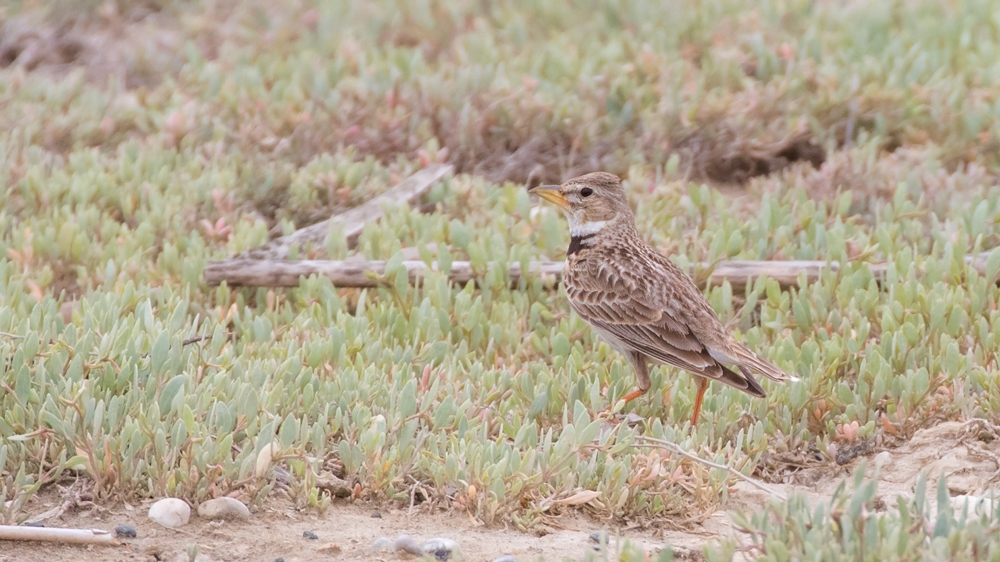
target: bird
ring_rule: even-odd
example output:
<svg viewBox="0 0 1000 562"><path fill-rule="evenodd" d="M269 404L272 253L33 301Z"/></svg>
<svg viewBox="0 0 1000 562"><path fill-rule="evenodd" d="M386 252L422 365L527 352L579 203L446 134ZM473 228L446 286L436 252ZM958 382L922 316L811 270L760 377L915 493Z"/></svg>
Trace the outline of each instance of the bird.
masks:
<svg viewBox="0 0 1000 562"><path fill-rule="evenodd" d="M594 172L571 179L559 185L538 185L527 190L560 208L567 218L571 239L566 255L562 280L571 309L614 349L625 356L635 371L638 388L624 397L625 405L645 394L651 387L649 363L670 365L696 375L697 389L691 424L696 426L709 381L718 381L759 398L767 397L754 373L776 381L797 380L738 341L723 325L718 316L689 275L643 240L636 228L634 216L620 178L612 173Z"/></svg>

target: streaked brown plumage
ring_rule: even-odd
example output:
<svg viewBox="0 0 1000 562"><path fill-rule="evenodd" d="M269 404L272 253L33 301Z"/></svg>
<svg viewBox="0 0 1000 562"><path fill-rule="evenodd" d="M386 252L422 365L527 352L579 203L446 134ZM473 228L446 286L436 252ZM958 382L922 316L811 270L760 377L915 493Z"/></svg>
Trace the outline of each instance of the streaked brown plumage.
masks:
<svg viewBox="0 0 1000 562"><path fill-rule="evenodd" d="M648 362L654 362L679 367L697 376L699 385L692 422L697 422L704 393L709 380L716 380L758 397L765 397L765 392L753 376L754 372L777 381L793 379L769 361L759 357L729 334L699 289L686 273L643 241L636 230L633 215L619 178L612 174L597 172L571 179L560 186L538 186L530 190L560 207L566 213L572 238L565 264L563 282L572 309L615 349L627 357L636 372L638 389L625 397L626 403L640 396L650 389Z"/></svg>

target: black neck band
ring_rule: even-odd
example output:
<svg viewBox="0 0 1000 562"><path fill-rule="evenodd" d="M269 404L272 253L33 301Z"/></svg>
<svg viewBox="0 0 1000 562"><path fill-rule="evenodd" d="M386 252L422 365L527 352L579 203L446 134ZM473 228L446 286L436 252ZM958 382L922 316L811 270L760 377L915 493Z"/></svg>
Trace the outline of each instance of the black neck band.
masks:
<svg viewBox="0 0 1000 562"><path fill-rule="evenodd" d="M595 236L595 234L587 234L589 235L577 236L572 236L571 241L569 247L567 251L567 255L573 255L581 251L584 247L583 242Z"/></svg>

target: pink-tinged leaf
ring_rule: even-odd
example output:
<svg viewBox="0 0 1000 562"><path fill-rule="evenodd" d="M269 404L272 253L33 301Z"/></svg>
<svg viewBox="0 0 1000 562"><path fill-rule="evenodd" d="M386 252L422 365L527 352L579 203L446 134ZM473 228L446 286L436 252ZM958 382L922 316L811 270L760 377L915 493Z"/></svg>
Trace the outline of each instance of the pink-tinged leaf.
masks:
<svg viewBox="0 0 1000 562"><path fill-rule="evenodd" d="M602 493L591 490L583 490L565 498L559 499L553 501L554 504L574 506L585 504L599 497Z"/></svg>

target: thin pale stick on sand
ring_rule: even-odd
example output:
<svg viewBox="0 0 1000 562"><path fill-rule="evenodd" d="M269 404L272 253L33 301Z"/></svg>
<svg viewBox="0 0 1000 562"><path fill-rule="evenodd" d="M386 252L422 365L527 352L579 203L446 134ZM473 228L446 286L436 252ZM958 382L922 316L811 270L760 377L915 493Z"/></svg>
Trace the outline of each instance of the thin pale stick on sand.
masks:
<svg viewBox="0 0 1000 562"><path fill-rule="evenodd" d="M19 526L0 525L0 540L39 541L64 543L69 544L97 544L116 545L120 544L111 533L101 530L54 528Z"/></svg>

